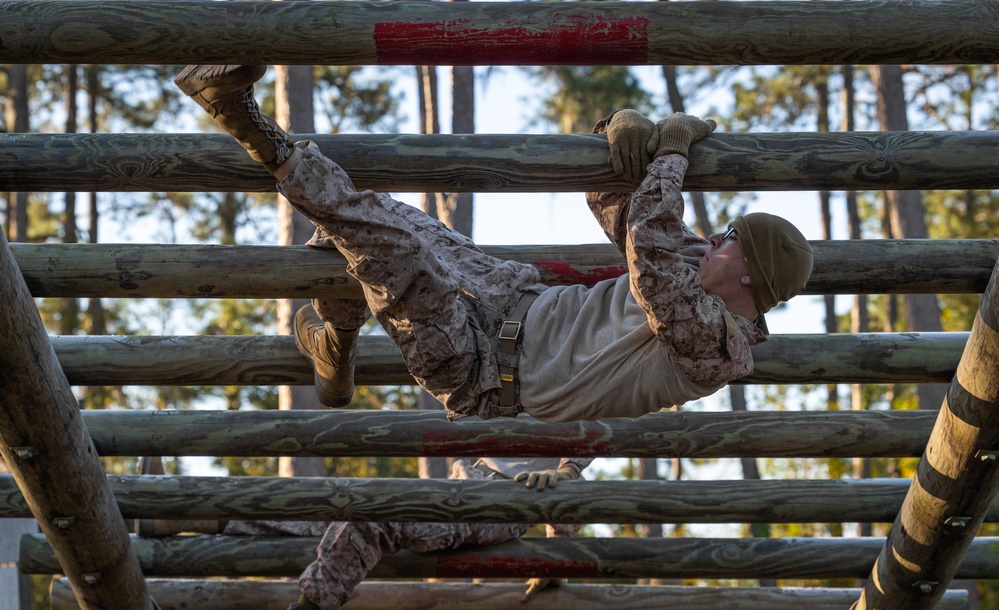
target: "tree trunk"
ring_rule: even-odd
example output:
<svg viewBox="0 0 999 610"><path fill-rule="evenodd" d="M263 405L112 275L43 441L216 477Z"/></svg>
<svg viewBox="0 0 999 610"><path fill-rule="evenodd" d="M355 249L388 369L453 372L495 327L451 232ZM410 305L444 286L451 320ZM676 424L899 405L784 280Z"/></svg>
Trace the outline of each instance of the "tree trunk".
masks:
<svg viewBox="0 0 999 610"><path fill-rule="evenodd" d="M78 64L67 64L65 68L65 84L64 97L67 116L65 130L67 134L76 133L78 109L76 101L76 95L78 87ZM76 215L76 191L65 191L65 202L63 222L63 243L78 243L78 229ZM59 322L59 333L65 335L74 334L80 327L79 313L79 302L73 298L63 299L61 316Z"/></svg>
<svg viewBox="0 0 999 610"><path fill-rule="evenodd" d="M843 119L840 131L851 132L855 130L854 70L852 65L846 65L842 67L843 83L841 107ZM869 327L868 302L866 294L856 294L854 299L851 315L851 334L866 333ZM856 193L852 190L845 192L846 209L848 221L849 240L858 240L862 238L861 229L861 222ZM870 460L854 456L852 463L852 474L855 479L869 479L872 475ZM851 410L859 411L868 409L863 397L863 386L859 384L851 384ZM858 523L856 535L869 537L873 534L871 523Z"/></svg>
<svg viewBox="0 0 999 610"><path fill-rule="evenodd" d="M284 126L289 133L311 133L315 132L313 99L314 79L312 66L296 66L275 66L275 113L278 124ZM302 215L294 211L286 198L278 196L279 245L302 244L313 235L313 225ZM314 409L321 408L313 386L281 386L279 392L279 409ZM281 457L279 461L279 475L284 476L326 476L327 472L323 458ZM278 333L283 334L292 334L293 317L296 311L310 301L302 299L279 300L278 315Z"/></svg>
<svg viewBox="0 0 999 610"><path fill-rule="evenodd" d="M828 75L824 69L816 83L817 96L816 101L818 117L817 132L830 132L829 117L829 98ZM823 189L819 194L823 239L832 240L831 192ZM836 294L828 294L824 296L825 314L825 332L832 334L838 332L838 328L835 307ZM832 410L839 410L838 389L835 384L829 384L827 388L827 409Z"/></svg>
<svg viewBox="0 0 999 610"><path fill-rule="evenodd" d="M27 64L14 64L8 66L7 103L5 111L7 131L11 133L29 133L29 118ZM8 232L11 242L28 242L28 194L23 191L9 194L8 203Z"/></svg>
<svg viewBox="0 0 999 610"><path fill-rule="evenodd" d="M452 134L468 134L475 133L474 113L475 111L474 74L472 66L453 66L452 71ZM473 194L469 192L459 192L446 195L437 194L437 216L445 225L471 238L473 221Z"/></svg>
<svg viewBox="0 0 999 610"><path fill-rule="evenodd" d="M440 133L440 127L438 103L438 81L436 67L428 65L416 66L420 124L420 133L424 135ZM425 479L434 478L446 478L449 471L448 457L433 457L421 456L417 458L418 466L418 476ZM421 193L420 206L423 211L433 218L440 220L438 200L444 198L443 194L430 192ZM444 410L443 404L420 387L417 397L417 408L421 410L439 411Z"/></svg>
<svg viewBox="0 0 999 610"><path fill-rule="evenodd" d="M89 65L84 68L88 105L88 117L91 133L96 133L100 130L97 112L97 101L100 94L99 81L100 76L99 66ZM96 335L103 335L107 333L105 314L100 297L91 295L89 299L88 312L90 320L89 334ZM93 191L89 193L89 220L88 243L95 244L99 242L99 216L97 192Z"/></svg>
<svg viewBox="0 0 999 610"><path fill-rule="evenodd" d="M878 116L882 131L908 131L901 67L896 65L882 65L871 67L872 79L878 91ZM929 238L921 192L917 191L885 191L886 212L893 238ZM935 295L905 295L904 300L908 331L941 331L940 308ZM938 409L946 393L947 385L918 385L919 409Z"/></svg>
<svg viewBox="0 0 999 610"><path fill-rule="evenodd" d="M714 232L712 223L708 212L705 198L703 193L698 191L691 191L689 196L695 215L696 232L705 239ZM677 83L677 71L674 65L662 65L662 71L666 84L667 96L672 112L684 112L685 108L684 100Z"/></svg>
<svg viewBox="0 0 999 610"><path fill-rule="evenodd" d="M416 67L416 74L420 120L419 125L421 135L434 134L440 133L438 105L437 74L435 66L424 65ZM434 218L437 218L436 194L431 192L421 193L420 206L423 211Z"/></svg>
<svg viewBox="0 0 999 610"><path fill-rule="evenodd" d="M746 412L747 408L744 385L730 385L730 394L733 412ZM761 480L756 458L742 457L740 461L744 480ZM754 523L750 525L751 535L758 538L769 538L771 533L769 524L763 523ZM762 587L777 587L777 579L760 579L758 584Z"/></svg>

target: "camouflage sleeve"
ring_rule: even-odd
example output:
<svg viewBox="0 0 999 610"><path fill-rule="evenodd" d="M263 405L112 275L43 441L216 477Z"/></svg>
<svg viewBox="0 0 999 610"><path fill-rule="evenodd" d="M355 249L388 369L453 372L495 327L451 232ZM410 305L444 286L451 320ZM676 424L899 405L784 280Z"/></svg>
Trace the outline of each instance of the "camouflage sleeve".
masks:
<svg viewBox="0 0 999 610"><path fill-rule="evenodd" d="M594 458L567 458L565 457L560 459L559 467L567 463L570 463L576 466L581 474L592 462Z"/></svg>
<svg viewBox="0 0 999 610"><path fill-rule="evenodd" d="M693 381L707 385L719 385L752 372L752 363L748 341L720 298L704 293L695 267L685 263L680 251L689 241L688 232L682 220L684 206L681 188L688 161L680 155L668 155L656 159L650 166L650 173L632 197L629 210L626 255L629 267L631 292L646 313L653 332L669 349L672 360Z"/></svg>
<svg viewBox="0 0 999 610"><path fill-rule="evenodd" d="M627 208L631 192L586 192L585 197L588 207L611 242L624 254L627 229ZM611 114L597 122L592 131L595 135L606 133L606 128L616 111Z"/></svg>

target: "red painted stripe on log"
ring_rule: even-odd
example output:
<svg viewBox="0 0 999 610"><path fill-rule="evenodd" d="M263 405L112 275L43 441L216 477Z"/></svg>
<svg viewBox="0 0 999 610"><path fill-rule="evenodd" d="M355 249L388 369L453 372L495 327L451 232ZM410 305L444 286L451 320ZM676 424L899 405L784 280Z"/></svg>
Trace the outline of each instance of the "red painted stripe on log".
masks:
<svg viewBox="0 0 999 610"><path fill-rule="evenodd" d="M588 15L556 15L543 24L527 19L509 19L506 27L488 29L476 25L468 18L429 22L380 22L375 24L374 31L377 59L380 64L414 63L468 65L609 65L647 62L648 34L648 19L639 17L616 18Z"/></svg>
<svg viewBox="0 0 999 610"><path fill-rule="evenodd" d="M595 267L585 271L579 269L569 262L565 261L532 261L532 264L540 270L542 278L542 282L550 284L582 284L590 286L600 281L608 279L615 279L628 272L626 265L617 266Z"/></svg>

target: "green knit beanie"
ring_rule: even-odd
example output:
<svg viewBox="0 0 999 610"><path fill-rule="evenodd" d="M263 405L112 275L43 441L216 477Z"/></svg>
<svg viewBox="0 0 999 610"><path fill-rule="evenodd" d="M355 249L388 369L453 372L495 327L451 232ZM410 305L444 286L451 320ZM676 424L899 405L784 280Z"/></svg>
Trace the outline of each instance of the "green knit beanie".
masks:
<svg viewBox="0 0 999 610"><path fill-rule="evenodd" d="M734 219L731 224L737 232L747 265L755 302L760 313L765 313L782 301L786 301L802 291L811 273L813 262L810 245L798 229L786 219L767 213L751 213Z"/></svg>

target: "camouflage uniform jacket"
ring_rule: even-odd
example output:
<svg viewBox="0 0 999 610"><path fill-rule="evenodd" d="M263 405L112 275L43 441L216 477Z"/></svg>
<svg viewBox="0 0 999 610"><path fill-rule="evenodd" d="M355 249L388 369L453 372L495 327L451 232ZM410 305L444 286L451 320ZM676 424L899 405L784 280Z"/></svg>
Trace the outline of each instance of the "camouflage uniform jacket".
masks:
<svg viewBox="0 0 999 610"><path fill-rule="evenodd" d="M695 261L708 245L682 222L684 206L681 187L688 160L679 155L667 155L654 160L643 183L630 195L612 193L588 194L588 203L610 238L625 253L630 273L614 280L605 280L590 288L582 286L554 287L543 292L527 315L521 369L521 399L525 412L545 421L589 420L607 417L634 417L709 395L731 381L753 372L750 346L765 340L768 334L762 317L755 323L727 311L721 298L703 292Z"/></svg>

